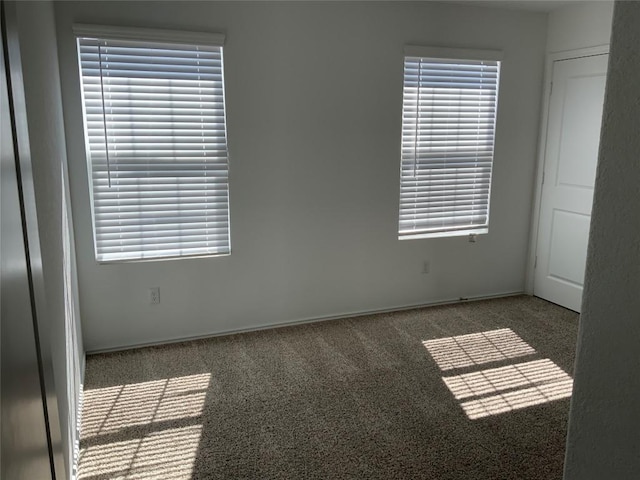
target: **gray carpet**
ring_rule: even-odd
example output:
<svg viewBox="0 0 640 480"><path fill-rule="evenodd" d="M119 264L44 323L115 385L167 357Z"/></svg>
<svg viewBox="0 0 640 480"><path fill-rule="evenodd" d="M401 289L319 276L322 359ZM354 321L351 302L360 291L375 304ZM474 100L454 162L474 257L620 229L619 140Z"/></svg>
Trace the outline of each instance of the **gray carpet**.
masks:
<svg viewBox="0 0 640 480"><path fill-rule="evenodd" d="M521 296L318 323L92 356L87 359L79 479L456 479L561 479L569 401L578 315L536 298Z"/></svg>

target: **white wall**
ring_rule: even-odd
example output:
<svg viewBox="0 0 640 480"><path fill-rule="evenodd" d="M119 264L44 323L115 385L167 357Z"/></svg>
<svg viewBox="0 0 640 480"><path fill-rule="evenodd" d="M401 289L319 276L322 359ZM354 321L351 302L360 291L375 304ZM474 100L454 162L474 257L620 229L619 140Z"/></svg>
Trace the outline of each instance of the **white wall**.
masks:
<svg viewBox="0 0 640 480"><path fill-rule="evenodd" d="M608 0L606 1L590 1L571 4L553 11L549 13L548 26L547 52L559 52L609 44L609 40L611 32L611 23L614 1Z"/></svg>
<svg viewBox="0 0 640 480"><path fill-rule="evenodd" d="M65 208L64 198L69 195L68 188L65 139L63 123L60 80L53 4L48 2L18 2L17 17L22 60L24 85L39 231L46 302L45 320L49 331L54 378L67 473L71 466L75 437L77 413L74 409L80 391L69 389L69 385L77 386L79 382L69 367L71 362L78 362L79 358L67 358L68 354L83 355L80 327L76 321L79 313L75 304L70 303L65 291L65 274L71 279L71 288L77 287L75 274L73 242L64 256L63 252L65 233L70 231L71 225L64 221L63 212Z"/></svg>
<svg viewBox="0 0 640 480"><path fill-rule="evenodd" d="M640 203L640 163L637 158L640 147L640 85L637 80L640 75L640 29L640 2L618 2L615 8L598 168L596 179L582 312L579 333L574 388L570 417L565 474L566 480L633 479L640 478L640 449L638 396L640 392L640 320L640 226L638 211Z"/></svg>
<svg viewBox="0 0 640 480"><path fill-rule="evenodd" d="M86 346L89 351L272 325L283 322L523 290L546 33L546 15L424 2L230 3L149 2L120 4L113 2L59 3L55 4L78 258L82 315ZM231 231L232 253L229 257L105 265L94 262L76 52L71 28L74 22L223 32L227 35L225 66L231 175ZM505 51L501 83L489 234L472 244L465 238L397 241L403 46L407 44L501 49ZM162 304L149 306L147 288L160 286ZM431 260L431 274L421 274L424 259Z"/></svg>

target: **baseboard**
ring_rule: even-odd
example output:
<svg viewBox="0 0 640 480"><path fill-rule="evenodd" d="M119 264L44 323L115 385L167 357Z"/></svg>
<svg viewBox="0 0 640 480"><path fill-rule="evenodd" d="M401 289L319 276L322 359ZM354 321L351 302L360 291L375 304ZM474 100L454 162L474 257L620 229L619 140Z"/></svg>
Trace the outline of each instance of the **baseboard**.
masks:
<svg viewBox="0 0 640 480"><path fill-rule="evenodd" d="M281 328L305 324L349 318L355 318L364 316L438 306L516 296L525 294L525 291L512 291L493 294L453 298L423 303L404 305L382 309L348 312L336 315L316 317L311 317L290 321L276 323L268 325L254 326L209 333L200 335L180 337L178 338L155 341L87 351L85 355L116 352L154 346L164 345L237 334L277 328ZM84 384L84 360L82 370L82 378Z"/></svg>

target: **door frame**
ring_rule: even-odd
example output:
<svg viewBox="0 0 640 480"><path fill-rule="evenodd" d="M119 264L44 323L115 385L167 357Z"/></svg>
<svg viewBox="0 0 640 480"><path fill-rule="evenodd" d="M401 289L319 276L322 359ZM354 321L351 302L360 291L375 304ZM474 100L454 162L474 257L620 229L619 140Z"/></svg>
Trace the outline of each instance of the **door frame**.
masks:
<svg viewBox="0 0 640 480"><path fill-rule="evenodd" d="M30 303L29 308L33 325L33 338L42 404L44 426L46 449L42 449L40 444L32 454L35 458L47 456L50 475L45 477L59 480L69 478L63 456L63 450L58 399L55 386L51 341L50 320L48 316L40 241L41 237L37 217L37 211L24 86L16 0L0 0L0 10L2 14L1 28L4 69L9 107L10 126L13 140L15 170L22 227L21 235L24 246L26 269L25 273L29 290ZM11 452L17 454L16 463L24 460L24 451ZM14 470L22 474L24 470ZM6 459L1 465L6 465Z"/></svg>
<svg viewBox="0 0 640 480"><path fill-rule="evenodd" d="M608 54L609 52L609 43L597 46L572 50L549 53L546 55L542 112L540 125L537 158L535 169L535 182L533 196L528 254L526 262L525 287L525 294L534 295L535 268L538 243L540 214L542 198L542 182L545 165L548 131L548 125L554 62Z"/></svg>

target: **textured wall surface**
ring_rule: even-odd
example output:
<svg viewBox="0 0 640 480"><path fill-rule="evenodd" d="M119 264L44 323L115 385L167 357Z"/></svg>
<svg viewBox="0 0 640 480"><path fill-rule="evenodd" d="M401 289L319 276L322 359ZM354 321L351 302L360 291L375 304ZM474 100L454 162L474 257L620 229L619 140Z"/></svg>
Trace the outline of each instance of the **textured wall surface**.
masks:
<svg viewBox="0 0 640 480"><path fill-rule="evenodd" d="M546 34L546 14L423 2L139 2L61 2L55 3L77 248L82 316L87 351L273 325L278 323L523 290ZM231 255L226 257L122 264L98 265L94 259L77 58L72 29L73 22L221 32L227 34L224 54L230 163ZM471 244L463 237L401 241L397 237L401 126L403 46L408 44L504 50L490 216L490 232ZM161 288L161 304L149 306L148 287ZM431 261L431 273L422 275L423 260Z"/></svg>
<svg viewBox="0 0 640 480"><path fill-rule="evenodd" d="M617 2L615 8L608 78L591 228L572 405L570 417L565 476L566 480L640 479L640 409L637 402L640 397L640 247L640 135L640 84L637 80L640 75L640 29L640 2Z"/></svg>

